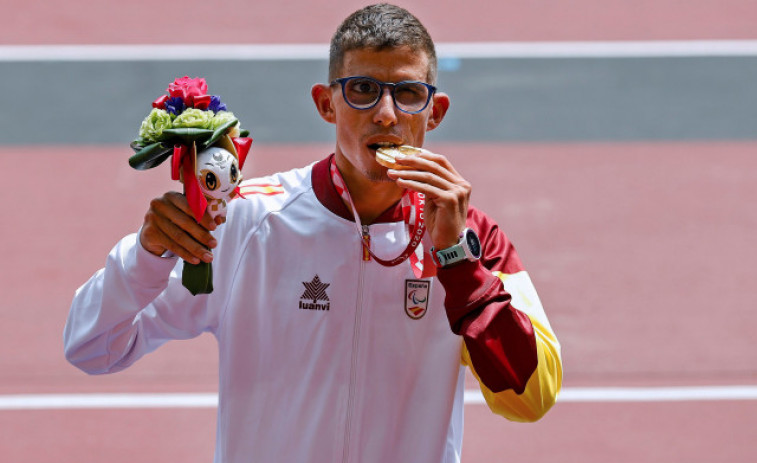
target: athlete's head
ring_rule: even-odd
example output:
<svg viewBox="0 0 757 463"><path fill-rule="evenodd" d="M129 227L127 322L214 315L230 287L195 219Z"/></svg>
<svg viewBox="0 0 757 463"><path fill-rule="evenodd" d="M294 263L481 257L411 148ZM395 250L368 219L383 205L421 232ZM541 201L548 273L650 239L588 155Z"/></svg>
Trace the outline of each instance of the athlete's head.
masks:
<svg viewBox="0 0 757 463"><path fill-rule="evenodd" d="M378 51L406 46L416 52L423 52L427 55L429 64L426 79L428 83L435 83L437 71L437 61L434 44L428 32L418 19L406 10L397 6L384 3L365 7L355 12L343 21L331 40L329 62L329 81L338 77L343 64L345 53L352 50L361 49L372 49Z"/></svg>

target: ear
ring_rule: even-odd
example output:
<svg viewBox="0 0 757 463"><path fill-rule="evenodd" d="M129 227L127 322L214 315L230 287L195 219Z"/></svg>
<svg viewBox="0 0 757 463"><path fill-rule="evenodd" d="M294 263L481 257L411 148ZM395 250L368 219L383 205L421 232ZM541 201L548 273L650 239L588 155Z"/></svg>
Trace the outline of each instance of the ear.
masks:
<svg viewBox="0 0 757 463"><path fill-rule="evenodd" d="M427 131L430 131L439 126L450 106L450 98L446 93L438 92L433 95L431 113L427 122Z"/></svg>
<svg viewBox="0 0 757 463"><path fill-rule="evenodd" d="M331 88L325 84L315 84L311 89L311 95L318 111L321 117L327 122L332 123L336 123L336 117L333 104Z"/></svg>

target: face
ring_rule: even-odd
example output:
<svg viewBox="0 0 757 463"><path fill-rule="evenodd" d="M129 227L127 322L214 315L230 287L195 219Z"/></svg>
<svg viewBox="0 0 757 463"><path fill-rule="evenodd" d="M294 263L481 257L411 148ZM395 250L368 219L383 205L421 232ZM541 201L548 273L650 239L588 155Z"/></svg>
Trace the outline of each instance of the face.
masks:
<svg viewBox="0 0 757 463"><path fill-rule="evenodd" d="M197 154L197 162L198 180L202 191L208 197L216 199L224 199L229 197L241 180L241 175L239 172L237 159L231 152L219 147L212 147Z"/></svg>
<svg viewBox="0 0 757 463"><path fill-rule="evenodd" d="M406 114L395 107L389 89L384 90L380 100L373 108L361 110L352 108L345 102L339 85L330 86L315 86L312 92L320 113L325 120L336 124L336 163L348 182L350 176L357 176L375 182L387 182L391 181L386 175L386 168L375 163L375 150L381 144L408 145L419 147L423 145L426 132L439 125L448 105L447 95L436 93L426 109L416 114ZM366 76L385 82L397 82L407 80L426 81L429 63L426 53L412 51L409 46L378 51L369 49L347 51L345 55L342 69L337 77Z"/></svg>

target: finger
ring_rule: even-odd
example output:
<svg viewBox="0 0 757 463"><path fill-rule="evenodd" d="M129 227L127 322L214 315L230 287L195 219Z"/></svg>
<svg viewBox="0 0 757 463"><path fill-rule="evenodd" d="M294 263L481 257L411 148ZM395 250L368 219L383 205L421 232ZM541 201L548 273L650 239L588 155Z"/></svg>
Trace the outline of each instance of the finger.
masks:
<svg viewBox="0 0 757 463"><path fill-rule="evenodd" d="M458 176L450 175L445 177L434 172L419 170L389 170L387 173L388 176L398 182L398 185L407 187L408 184L399 181L411 182L416 187L425 191L415 190L423 193L427 192L420 184L424 184L439 190L453 192L457 195L470 196L471 185L464 179ZM434 189L429 189L428 193L433 194Z"/></svg>
<svg viewBox="0 0 757 463"><path fill-rule="evenodd" d="M199 257L204 251L217 245L215 238L204 228L185 215L171 217L159 216L155 222L155 224L170 240L187 249L195 255Z"/></svg>
<svg viewBox="0 0 757 463"><path fill-rule="evenodd" d="M175 240L166 235L157 224L160 219L156 218L151 218L146 221L141 230L139 240L143 248L155 255L161 256L167 251L188 261L194 263L199 263L200 258L181 245ZM209 251L205 250L202 255L203 259L209 262L213 255L208 256L204 255ZM149 218L150 213L146 214Z"/></svg>
<svg viewBox="0 0 757 463"><path fill-rule="evenodd" d="M432 162L416 163L412 166L407 166L401 169L391 169L387 171L387 175L393 180L402 179L407 179L429 183L441 188L451 188L453 185L464 184L465 180L460 176L454 172L446 169L438 164Z"/></svg>
<svg viewBox="0 0 757 463"><path fill-rule="evenodd" d="M167 194L150 202L150 207L145 216L142 233L140 240L144 248L156 255L161 255L164 251L168 250L190 262L197 263L201 260L209 263L212 259L212 255L209 250L217 245L216 241L207 229L195 221L189 208L185 207L186 200L181 194Z"/></svg>
<svg viewBox="0 0 757 463"><path fill-rule="evenodd" d="M213 257L208 247L199 242L186 233L187 232L173 222L166 220L160 220L156 222L157 228L155 234L155 238L160 242L164 243L164 247L180 257L192 263L199 263L200 260L207 262L211 262Z"/></svg>
<svg viewBox="0 0 757 463"><path fill-rule="evenodd" d="M174 225L194 240L211 249L216 246L215 240L209 232L217 227L212 218L206 212L202 222L198 223L195 219L191 210L182 195L179 197L170 197L167 202L160 199L154 200L151 204L151 209L155 211L157 220L156 224L160 227L167 236L182 239L181 235Z"/></svg>
<svg viewBox="0 0 757 463"><path fill-rule="evenodd" d="M406 177L396 179L398 186L412 190L425 195L428 200L432 200L437 203L459 203L467 201L467 194L464 189L447 182L429 182L425 180L420 180Z"/></svg>
<svg viewBox="0 0 757 463"><path fill-rule="evenodd" d="M397 158L397 163L402 166L417 170L430 171L453 182L455 178L462 178L449 160L445 156L423 149L421 153L415 156L406 156Z"/></svg>
<svg viewBox="0 0 757 463"><path fill-rule="evenodd" d="M171 192L165 195L165 196L175 207L194 219L194 212L189 205L185 195L175 192ZM211 231L216 229L218 224L206 211L199 223L201 225L206 229Z"/></svg>
<svg viewBox="0 0 757 463"><path fill-rule="evenodd" d="M206 249L203 248L202 254L198 256L188 249L180 245L178 242L167 235L160 229L156 227L149 234L152 235L151 240L164 243L165 250L169 251L188 262L193 264L197 264L201 261L210 262L212 261L212 254ZM149 235L147 232L143 231L143 236Z"/></svg>

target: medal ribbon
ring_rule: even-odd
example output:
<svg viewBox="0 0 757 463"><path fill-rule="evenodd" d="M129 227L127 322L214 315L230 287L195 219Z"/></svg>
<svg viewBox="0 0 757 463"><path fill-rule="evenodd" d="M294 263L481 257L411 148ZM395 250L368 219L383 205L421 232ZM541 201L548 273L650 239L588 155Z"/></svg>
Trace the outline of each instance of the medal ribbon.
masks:
<svg viewBox="0 0 757 463"><path fill-rule="evenodd" d="M384 266L397 266L409 258L413 272L416 278L420 278L423 272L423 246L421 242L426 228L423 215L426 195L406 189L401 200L401 205L404 221L409 228L409 242L406 248L400 255L393 259L383 259L375 255L370 248L369 238L363 234L363 227L346 185L332 156L330 164L330 170L334 186L345 202L350 205L354 218L358 233L361 238L363 248L380 264Z"/></svg>

